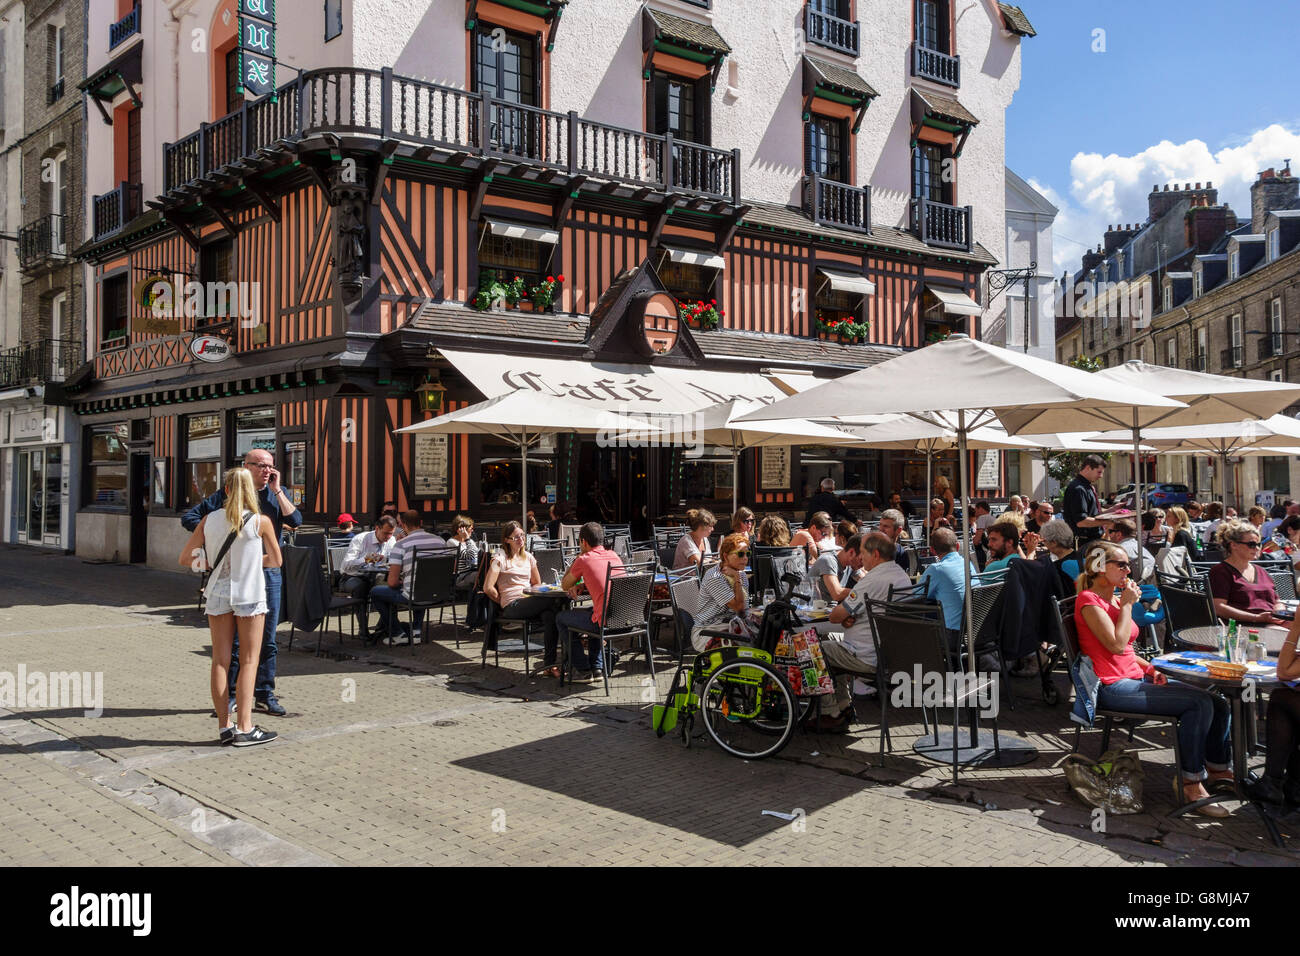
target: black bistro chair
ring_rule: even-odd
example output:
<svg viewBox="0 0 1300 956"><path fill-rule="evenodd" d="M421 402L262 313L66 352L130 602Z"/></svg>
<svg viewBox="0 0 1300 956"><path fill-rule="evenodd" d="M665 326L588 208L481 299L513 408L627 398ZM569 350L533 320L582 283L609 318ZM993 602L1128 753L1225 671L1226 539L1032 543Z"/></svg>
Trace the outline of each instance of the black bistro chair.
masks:
<svg viewBox="0 0 1300 956"><path fill-rule="evenodd" d="M458 554L456 549L438 550L418 550L413 556L410 602L396 605L394 611L396 616L403 607L408 610L411 633L411 646L413 654L416 636L413 624L416 610L424 611L419 639L423 643L428 624L428 612L435 607L440 611L440 625L447 606L452 609L454 631L459 641L459 620L457 615L455 579Z"/></svg>
<svg viewBox="0 0 1300 956"><path fill-rule="evenodd" d="M654 677L653 648L650 638L649 603L655 575L653 571L647 570L639 573L607 574L603 612L600 622L569 628L571 635L594 635L600 638L602 645L602 673L605 695L609 697L610 655L611 641L616 638L643 637L645 654L652 681ZM572 675L569 660L570 647L564 645L560 650L562 680L568 682Z"/></svg>
<svg viewBox="0 0 1300 956"><path fill-rule="evenodd" d="M1219 622L1213 606L1213 599L1206 576L1194 576L1187 578L1156 571L1157 585L1165 612L1169 639L1177 648L1204 649L1204 645L1180 640L1179 633L1185 629L1216 626Z"/></svg>
<svg viewBox="0 0 1300 956"><path fill-rule="evenodd" d="M925 604L869 601L867 607L877 658L877 684L882 711L880 758L883 768L886 749L893 751L889 733L889 712L894 706L893 686L900 678L911 686L913 700L923 700L922 687L913 680L916 673L945 675L957 672L947 645L947 631L941 616L933 614ZM962 681L944 681L941 706L952 710L953 783L958 781L959 764L957 759L961 711L969 711L973 731L979 716L976 706L980 693L990 684L996 685L991 678L973 675ZM996 713L992 719L995 752L1000 748ZM933 731L936 747L939 742L939 715L936 708ZM923 719L926 712L922 704Z"/></svg>

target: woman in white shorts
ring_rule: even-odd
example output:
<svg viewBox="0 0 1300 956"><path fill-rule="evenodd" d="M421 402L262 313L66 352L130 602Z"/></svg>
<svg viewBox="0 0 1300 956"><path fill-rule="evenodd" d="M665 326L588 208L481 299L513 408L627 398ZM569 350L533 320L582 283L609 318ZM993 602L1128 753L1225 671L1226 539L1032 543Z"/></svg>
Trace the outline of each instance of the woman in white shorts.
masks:
<svg viewBox="0 0 1300 956"><path fill-rule="evenodd" d="M257 667L263 635L264 616L267 612L264 567L280 567L282 558L271 519L262 514L250 471L240 466L227 472L224 484L226 498L223 509L206 515L191 535L180 556L180 563L198 571L212 568L204 593L212 643L210 686L214 709L219 720L219 743L242 747L268 742L278 736L252 724L251 715ZM237 723L228 710L228 671L236 626L238 627L240 656L236 690ZM221 553L232 529L238 529L225 554Z"/></svg>

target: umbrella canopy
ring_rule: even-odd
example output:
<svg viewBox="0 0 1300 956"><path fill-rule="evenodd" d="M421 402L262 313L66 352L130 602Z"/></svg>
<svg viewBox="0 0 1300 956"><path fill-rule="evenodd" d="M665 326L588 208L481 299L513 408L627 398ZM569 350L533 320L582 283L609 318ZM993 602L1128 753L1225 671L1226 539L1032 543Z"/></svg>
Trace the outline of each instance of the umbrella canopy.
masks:
<svg viewBox="0 0 1300 956"><path fill-rule="evenodd" d="M727 447L733 454L733 514L738 506L738 460L740 452L747 448L767 446L855 444L859 439L843 430L800 419L782 419L753 422L739 420L744 416L763 407L760 402L736 399L709 406L686 416L672 416L673 429L659 428L666 434L675 433L696 443ZM663 426L666 421L649 415L646 420L654 431L656 425ZM625 426L625 431L637 431Z"/></svg>
<svg viewBox="0 0 1300 956"><path fill-rule="evenodd" d="M959 333L944 341L893 358L777 402L745 417L752 419L786 417L820 418L848 414L904 413L950 426L958 437L963 515L970 515L967 449L971 429L1000 420L1012 436L1020 432L1081 431L1100 421L1117 427L1183 407L1184 403L1133 387L1099 379L1093 374L981 342ZM971 601L964 602L971 662L975 661ZM965 555L970 556L970 521L964 521ZM963 560L969 593L969 558Z"/></svg>
<svg viewBox="0 0 1300 956"><path fill-rule="evenodd" d="M576 400L551 396L528 389L522 389L395 430L393 434L479 434L493 436L519 447L522 461L522 524L527 529L527 447L546 433L594 433L616 440L635 428L639 433L658 433L659 427L641 418L633 418L613 412L594 409Z"/></svg>
<svg viewBox="0 0 1300 956"><path fill-rule="evenodd" d="M1212 374L1154 365L1137 360L1131 360L1119 366L1094 373L1097 378L1123 386L1132 386L1186 403L1188 407L1149 417L1142 427L1155 426L1196 425L1264 419L1300 401L1300 385Z"/></svg>

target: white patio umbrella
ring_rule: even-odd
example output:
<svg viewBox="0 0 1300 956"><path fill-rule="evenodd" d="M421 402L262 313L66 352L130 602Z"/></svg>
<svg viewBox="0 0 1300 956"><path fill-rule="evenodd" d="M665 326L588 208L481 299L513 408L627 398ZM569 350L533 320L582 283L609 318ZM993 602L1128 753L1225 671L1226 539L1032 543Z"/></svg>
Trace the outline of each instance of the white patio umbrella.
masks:
<svg viewBox="0 0 1300 956"><path fill-rule="evenodd" d="M1220 461L1220 498L1226 493L1226 459L1259 448L1284 446L1300 440L1300 421L1284 415L1272 415L1266 418L1231 421L1221 423L1163 427L1144 429L1141 441L1161 452L1189 454L1203 453L1217 456ZM1104 432L1093 437L1104 440L1122 436L1121 432Z"/></svg>
<svg viewBox="0 0 1300 956"><path fill-rule="evenodd" d="M1140 422L1185 404L1129 385L1099 379L1096 375L974 340L959 333L939 343L908 352L772 404L744 418L751 419L787 417L817 418L861 414L904 414L945 425L957 434L963 515L970 516L967 451L971 430L1000 420L1010 435L1026 432L1081 431L1100 421L1119 426L1134 418ZM965 612L971 662L975 661L971 605L966 601ZM970 520L963 521L964 555L970 555ZM966 589L970 588L969 558L963 561Z"/></svg>
<svg viewBox="0 0 1300 956"><path fill-rule="evenodd" d="M738 461L740 452L747 448L770 446L856 444L857 440L853 435L834 427L799 419L764 420L760 422L740 421L740 417L763 408L762 403L754 401L731 400L706 407L685 417L672 416L665 420L649 414L645 419L651 426L664 426L671 422L672 426L659 428L660 434L687 436L695 442L724 447L731 451L733 467L733 515L738 508ZM631 438L638 438L635 428L625 428Z"/></svg>
<svg viewBox="0 0 1300 956"><path fill-rule="evenodd" d="M1184 402L1187 406L1140 422L1135 414L1131 427L1134 462L1135 511L1140 511L1143 500L1139 444L1144 430L1159 426L1198 426L1234 422L1238 423L1267 418L1300 400L1300 385L1218 375L1149 364L1138 360L1131 360L1122 365L1095 373L1098 377L1121 386L1133 386Z"/></svg>
<svg viewBox="0 0 1300 956"><path fill-rule="evenodd" d="M526 389L519 390L396 430L393 434L481 434L495 437L519 447L522 464L521 475L522 525L527 528L528 495L527 482L527 448L542 435L550 433L597 433L619 438L635 428L641 434L659 432L658 427L642 418L636 418L590 407L576 400L556 397Z"/></svg>

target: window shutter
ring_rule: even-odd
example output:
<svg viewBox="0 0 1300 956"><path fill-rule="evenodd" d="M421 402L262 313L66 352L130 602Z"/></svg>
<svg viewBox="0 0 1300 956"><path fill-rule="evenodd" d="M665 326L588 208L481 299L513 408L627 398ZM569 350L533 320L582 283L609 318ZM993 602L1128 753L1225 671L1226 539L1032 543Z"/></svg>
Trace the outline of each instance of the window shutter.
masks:
<svg viewBox="0 0 1300 956"><path fill-rule="evenodd" d="M695 118L695 134L699 143L706 145L711 145L711 104L712 90L710 74L706 74L695 83L695 101L694 106Z"/></svg>

